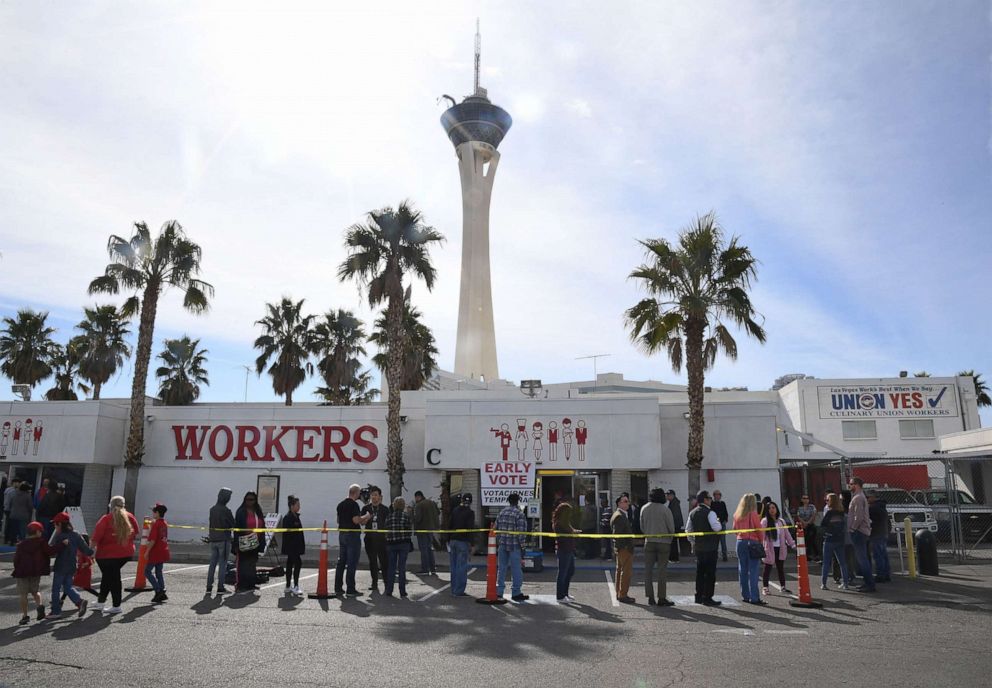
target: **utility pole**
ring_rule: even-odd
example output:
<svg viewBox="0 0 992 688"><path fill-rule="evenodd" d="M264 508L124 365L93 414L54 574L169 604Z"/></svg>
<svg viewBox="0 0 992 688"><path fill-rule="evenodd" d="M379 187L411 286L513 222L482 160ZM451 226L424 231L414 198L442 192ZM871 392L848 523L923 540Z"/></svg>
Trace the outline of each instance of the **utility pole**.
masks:
<svg viewBox="0 0 992 688"><path fill-rule="evenodd" d="M594 387L598 387L598 358L607 357L611 356L611 354L598 354L596 355L590 355L577 357L575 360L579 360L592 359L594 367Z"/></svg>

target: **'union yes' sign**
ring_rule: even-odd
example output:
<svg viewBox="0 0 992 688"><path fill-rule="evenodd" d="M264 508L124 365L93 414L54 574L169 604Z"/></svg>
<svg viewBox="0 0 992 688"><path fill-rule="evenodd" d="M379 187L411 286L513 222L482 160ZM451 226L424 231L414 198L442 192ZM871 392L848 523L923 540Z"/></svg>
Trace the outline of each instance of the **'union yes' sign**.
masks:
<svg viewBox="0 0 992 688"><path fill-rule="evenodd" d="M172 426L176 449L175 461L200 461L205 458L218 462L230 461L237 462L356 462L366 464L374 462L380 453L375 440L379 434L378 429L370 424L352 428L341 425L176 425Z"/></svg>

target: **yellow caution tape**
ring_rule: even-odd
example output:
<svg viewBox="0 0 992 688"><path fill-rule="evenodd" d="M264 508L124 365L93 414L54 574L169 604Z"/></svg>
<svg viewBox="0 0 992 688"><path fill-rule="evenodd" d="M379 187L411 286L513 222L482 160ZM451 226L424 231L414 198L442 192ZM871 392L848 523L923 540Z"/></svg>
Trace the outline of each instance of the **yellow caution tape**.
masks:
<svg viewBox="0 0 992 688"><path fill-rule="evenodd" d="M635 539L673 537L695 537L773 531L781 528L795 529L794 524L776 527L739 529L730 529L717 531L664 533L645 534L579 533L565 533L534 531L516 531L494 530L495 535L515 535L548 537L552 538ZM169 528L200 530L205 531L272 533L305 532L322 532L324 527L288 528L239 528L213 529L203 526L175 525L169 524ZM412 533L421 534L489 533L491 529L481 528L473 529L451 529L411 530ZM370 529L327 527L327 532L348 532L385 535L393 531L382 529Z"/></svg>

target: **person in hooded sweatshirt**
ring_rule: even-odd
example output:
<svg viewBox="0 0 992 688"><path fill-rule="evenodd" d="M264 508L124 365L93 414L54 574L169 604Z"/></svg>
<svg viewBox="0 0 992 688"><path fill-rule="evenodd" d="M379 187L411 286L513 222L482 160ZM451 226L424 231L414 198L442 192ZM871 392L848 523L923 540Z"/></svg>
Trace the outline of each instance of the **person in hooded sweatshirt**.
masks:
<svg viewBox="0 0 992 688"><path fill-rule="evenodd" d="M56 552L42 537L44 527L40 522L32 521L26 527L26 537L18 542L13 561L13 576L17 581L17 588L22 616L19 622L22 625L29 623L28 608L28 595L33 596L37 609L37 617L39 621L45 619L45 610L39 591L41 577L50 575L50 557Z"/></svg>
<svg viewBox="0 0 992 688"><path fill-rule="evenodd" d="M54 529L49 544L55 547L57 553L53 566L52 596L50 617L60 617L64 598L68 596L78 609L78 616L83 617L89 603L74 590L73 581L77 568L78 554L88 557L94 554L93 550L86 544L81 535L74 531L67 513L61 512L54 515L52 521Z"/></svg>
<svg viewBox="0 0 992 688"><path fill-rule="evenodd" d="M216 504L209 510L209 533L208 537L211 551L206 590L206 594L212 594L215 570L219 568L217 593L221 594L229 592L224 585L232 539L232 530L235 525L235 518L228 505L232 495L232 490L224 486L219 492Z"/></svg>
<svg viewBox="0 0 992 688"><path fill-rule="evenodd" d="M264 513L258 503L257 494L250 490L244 496L242 505L238 509L235 515L235 530L233 543L237 554L237 569L236 592L244 592L256 589L257 585L256 565L259 554L265 550L266 538L266 532L255 532L255 529L265 529Z"/></svg>

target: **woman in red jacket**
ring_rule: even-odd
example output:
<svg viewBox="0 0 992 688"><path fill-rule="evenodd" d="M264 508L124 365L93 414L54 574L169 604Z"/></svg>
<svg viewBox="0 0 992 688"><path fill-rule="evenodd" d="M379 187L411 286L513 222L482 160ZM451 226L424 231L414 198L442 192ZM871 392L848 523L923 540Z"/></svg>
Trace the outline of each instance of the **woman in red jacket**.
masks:
<svg viewBox="0 0 992 688"><path fill-rule="evenodd" d="M145 576L152 586L155 592L152 603L161 603L168 599L165 590L163 572L163 565L171 559L168 543L168 525L164 518L167 508L164 504L156 503L152 510L155 515L155 519L151 526L147 544L148 550L147 561L145 569Z"/></svg>
<svg viewBox="0 0 992 688"><path fill-rule="evenodd" d="M121 569L134 555L134 539L139 531L137 522L133 515L126 510L124 498L120 496L114 496L109 504L110 512L99 519L95 526L91 542L97 564L101 571L101 579L98 600L91 608L95 610L103 610L108 594L112 597L113 606L105 610L109 614L120 613L122 592Z"/></svg>

